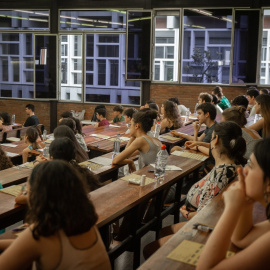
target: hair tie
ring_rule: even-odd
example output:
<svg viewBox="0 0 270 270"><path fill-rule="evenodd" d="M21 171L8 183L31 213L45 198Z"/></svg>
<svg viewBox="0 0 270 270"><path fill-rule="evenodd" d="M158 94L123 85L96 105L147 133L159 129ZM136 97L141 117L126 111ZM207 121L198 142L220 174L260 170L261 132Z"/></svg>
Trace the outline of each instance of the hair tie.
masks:
<svg viewBox="0 0 270 270"><path fill-rule="evenodd" d="M236 141L237 140L233 139L230 141L230 147L233 148L234 148Z"/></svg>

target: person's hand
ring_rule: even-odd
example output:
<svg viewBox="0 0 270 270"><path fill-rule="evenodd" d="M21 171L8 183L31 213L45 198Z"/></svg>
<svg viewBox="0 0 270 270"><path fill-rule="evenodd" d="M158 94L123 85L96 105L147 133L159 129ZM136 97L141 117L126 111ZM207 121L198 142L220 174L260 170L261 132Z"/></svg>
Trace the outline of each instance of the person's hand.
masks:
<svg viewBox="0 0 270 270"><path fill-rule="evenodd" d="M169 133L171 133L171 135L175 136L173 137L178 137L180 133L176 132L178 131L173 130Z"/></svg>
<svg viewBox="0 0 270 270"><path fill-rule="evenodd" d="M188 149L196 150L198 144L196 143L198 142L192 141L186 141L185 144L185 148Z"/></svg>
<svg viewBox="0 0 270 270"><path fill-rule="evenodd" d="M128 164L129 168L129 172L131 173L135 171L136 171L136 167L133 161Z"/></svg>
<svg viewBox="0 0 270 270"><path fill-rule="evenodd" d="M187 219L188 219L188 215L189 211L186 210L186 206L184 204L180 209L180 211L183 217Z"/></svg>
<svg viewBox="0 0 270 270"><path fill-rule="evenodd" d="M145 108L145 106L141 106L140 109L141 110Z"/></svg>
<svg viewBox="0 0 270 270"><path fill-rule="evenodd" d="M201 127L201 123L199 121L195 121L194 124L194 130L197 134L198 133Z"/></svg>
<svg viewBox="0 0 270 270"><path fill-rule="evenodd" d="M48 160L42 155L40 155L36 157L36 159L40 164L40 162L44 162Z"/></svg>
<svg viewBox="0 0 270 270"><path fill-rule="evenodd" d="M175 146L171 149L170 153L174 152L175 151L182 151L183 149L179 146Z"/></svg>

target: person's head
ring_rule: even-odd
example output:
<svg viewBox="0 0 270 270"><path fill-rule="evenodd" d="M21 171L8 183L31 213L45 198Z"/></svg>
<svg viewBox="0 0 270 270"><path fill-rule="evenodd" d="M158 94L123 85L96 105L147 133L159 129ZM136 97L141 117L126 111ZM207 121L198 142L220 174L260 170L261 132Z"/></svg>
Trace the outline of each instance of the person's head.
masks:
<svg viewBox="0 0 270 270"><path fill-rule="evenodd" d="M116 105L113 109L113 114L116 118L117 117L121 115L123 111L123 107L120 105Z"/></svg>
<svg viewBox="0 0 270 270"><path fill-rule="evenodd" d="M68 161L75 160L76 156L76 149L74 144L72 140L67 137L60 137L62 138L57 138L51 142L53 143L50 144L49 151L50 159L58 159Z"/></svg>
<svg viewBox="0 0 270 270"><path fill-rule="evenodd" d="M150 103L149 106L149 108L157 111L158 113L159 109L159 108L157 104L155 103Z"/></svg>
<svg viewBox="0 0 270 270"><path fill-rule="evenodd" d="M265 94L269 95L269 90L267 89L260 89L259 93L260 91L260 94Z"/></svg>
<svg viewBox="0 0 270 270"><path fill-rule="evenodd" d="M148 100L150 101L146 101L144 108L149 108L149 104L154 103L156 102L153 100Z"/></svg>
<svg viewBox="0 0 270 270"><path fill-rule="evenodd" d="M227 122L222 122L215 125L210 144L210 146L212 153L215 158L218 157L225 156L233 160L237 164L245 164L246 161L244 157L243 157L246 151L246 143L242 136L242 130L240 126L235 123L230 121L225 121Z"/></svg>
<svg viewBox="0 0 270 270"><path fill-rule="evenodd" d="M2 121L2 125L9 125L11 124L11 120L10 115L6 112L2 112L0 115L0 120Z"/></svg>
<svg viewBox="0 0 270 270"><path fill-rule="evenodd" d="M25 135L24 140L26 143L29 143L33 145L37 143L36 142L38 138L39 135L37 129L34 127L29 127L26 131ZM34 149L36 148L38 147L34 147Z"/></svg>
<svg viewBox="0 0 270 270"><path fill-rule="evenodd" d="M216 95L219 100L223 97L223 95L222 88L218 86L217 86L212 90L212 94Z"/></svg>
<svg viewBox="0 0 270 270"><path fill-rule="evenodd" d="M237 123L240 127L244 127L247 123L247 120L245 115L246 111L247 110L243 107L242 106L236 107L233 106L233 107L228 108L223 111L222 114L222 120L223 122L227 121L231 121Z"/></svg>
<svg viewBox="0 0 270 270"><path fill-rule="evenodd" d="M198 98L198 103L199 105L203 103L209 102L210 104L212 101L212 96L210 94L206 93L200 93L199 97Z"/></svg>
<svg viewBox="0 0 270 270"><path fill-rule="evenodd" d="M250 105L254 105L255 103L255 101L256 97L261 93L255 88L251 88L247 90L246 95L248 99Z"/></svg>
<svg viewBox="0 0 270 270"><path fill-rule="evenodd" d="M197 107L197 117L200 123L206 123L207 119L209 119L213 121L215 120L217 112L216 111L216 107L212 104L208 102L204 103L203 103Z"/></svg>
<svg viewBox="0 0 270 270"><path fill-rule="evenodd" d="M81 234L87 232L97 222L97 215L93 205L89 198L87 190L88 190L82 177L73 167L66 162L58 160L52 160L54 161L45 162L38 164L33 170L28 182L30 186L29 197L29 208L27 217L27 221L33 225L32 233L34 238L37 239L42 236L47 237L53 235L62 229L67 236L71 236Z"/></svg>
<svg viewBox="0 0 270 270"><path fill-rule="evenodd" d="M145 109L133 114L133 117L131 121L130 132L131 136L136 136L136 133L139 131L146 133L151 130L155 118L156 120L157 116L157 112L153 110L145 108Z"/></svg>
<svg viewBox="0 0 270 270"><path fill-rule="evenodd" d="M6 154L1 147L0 145L0 170L8 169L9 168L13 167L13 164L10 159Z"/></svg>
<svg viewBox="0 0 270 270"><path fill-rule="evenodd" d="M251 154L250 159L248 163L244 168L245 180L245 189L247 197L266 205L266 213L268 220L270 217L270 199L269 195L270 183L270 152L265 150L270 148L270 138L262 140L258 141L254 148L253 154Z"/></svg>
<svg viewBox="0 0 270 270"><path fill-rule="evenodd" d="M96 110L96 115L98 120L103 120L101 119L106 118L106 109L102 108Z"/></svg>
<svg viewBox="0 0 270 270"><path fill-rule="evenodd" d="M269 137L270 135L270 99L270 95L263 94L257 96L255 101L255 112L262 115L264 119L263 133L264 137Z"/></svg>
<svg viewBox="0 0 270 270"><path fill-rule="evenodd" d="M179 128L183 125L183 121L181 117L177 106L174 102L167 100L162 103L161 112L161 114L164 114L164 119L166 118L172 122L175 129Z"/></svg>
<svg viewBox="0 0 270 270"><path fill-rule="evenodd" d="M67 126L72 129L75 134L76 134L76 125L75 121L71 118L64 118L59 124L59 126L63 125Z"/></svg>
<svg viewBox="0 0 270 270"><path fill-rule="evenodd" d="M69 111L64 111L64 112L60 114L60 117L59 122L61 122L64 118L68 118L72 117L72 113Z"/></svg>
<svg viewBox="0 0 270 270"><path fill-rule="evenodd" d="M82 135L82 127L81 123L79 119L74 117L70 117L75 121L76 128L74 129L76 129L76 133L78 133Z"/></svg>
<svg viewBox="0 0 270 270"><path fill-rule="evenodd" d="M245 108L246 109L247 109L249 102L248 98L247 97L243 95L238 95L240 96L235 97L232 102L232 106L241 106Z"/></svg>
<svg viewBox="0 0 270 270"><path fill-rule="evenodd" d="M28 115L29 115L33 113L34 113L35 109L35 106L32 104L28 104L25 106L25 110L27 114Z"/></svg>
<svg viewBox="0 0 270 270"><path fill-rule="evenodd" d="M65 125L61 125L54 129L54 137L55 139L64 137L68 137L74 144L76 149L76 161L79 163L84 161L88 159L88 155L83 149L78 142L72 129Z"/></svg>
<svg viewBox="0 0 270 270"><path fill-rule="evenodd" d="M178 97L172 97L167 100L174 102L176 105L180 105L180 103Z"/></svg>
<svg viewBox="0 0 270 270"><path fill-rule="evenodd" d="M212 98L212 104L217 105L218 103L218 98L215 96L217 95L211 94Z"/></svg>
<svg viewBox="0 0 270 270"><path fill-rule="evenodd" d="M129 109L125 109L123 115L124 113L125 121L126 123L130 123L134 113L135 113L138 111L134 108L127 108Z"/></svg>

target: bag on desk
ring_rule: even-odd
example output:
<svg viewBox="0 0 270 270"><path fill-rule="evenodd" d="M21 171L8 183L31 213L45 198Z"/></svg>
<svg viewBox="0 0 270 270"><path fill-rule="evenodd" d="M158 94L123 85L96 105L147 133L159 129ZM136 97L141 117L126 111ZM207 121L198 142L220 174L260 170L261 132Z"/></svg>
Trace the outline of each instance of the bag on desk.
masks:
<svg viewBox="0 0 270 270"><path fill-rule="evenodd" d="M72 116L80 120L80 121L84 120L84 118L85 110L80 111L82 112L77 112L73 110L71 110Z"/></svg>

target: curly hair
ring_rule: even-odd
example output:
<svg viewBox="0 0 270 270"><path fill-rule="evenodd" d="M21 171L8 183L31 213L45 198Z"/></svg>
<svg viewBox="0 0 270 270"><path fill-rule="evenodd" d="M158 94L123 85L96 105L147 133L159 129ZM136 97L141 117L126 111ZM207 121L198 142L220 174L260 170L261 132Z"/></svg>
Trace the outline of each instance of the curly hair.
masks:
<svg viewBox="0 0 270 270"><path fill-rule="evenodd" d="M177 106L174 102L168 100L163 102L164 108L164 118L166 118L173 123L174 128L177 129L183 126L183 121L181 117Z"/></svg>
<svg viewBox="0 0 270 270"><path fill-rule="evenodd" d="M11 124L11 120L10 116L7 112L3 112L0 114L0 118L4 119L3 120L3 125L10 125Z"/></svg>
<svg viewBox="0 0 270 270"><path fill-rule="evenodd" d="M27 221L33 225L32 236L33 234L34 239L39 239L40 236L48 237L55 234L58 230L62 229L67 236L71 236L81 234L90 230L90 228L97 222L97 215L93 205L89 198L88 192L84 182L80 175L71 165L64 161L56 160L51 161L38 164L33 170L29 180L30 187L29 204L29 209L27 215Z"/></svg>
<svg viewBox="0 0 270 270"><path fill-rule="evenodd" d="M10 159L11 158L7 157L5 153L1 147L0 145L0 170L2 170L10 168L14 165L13 164Z"/></svg>

